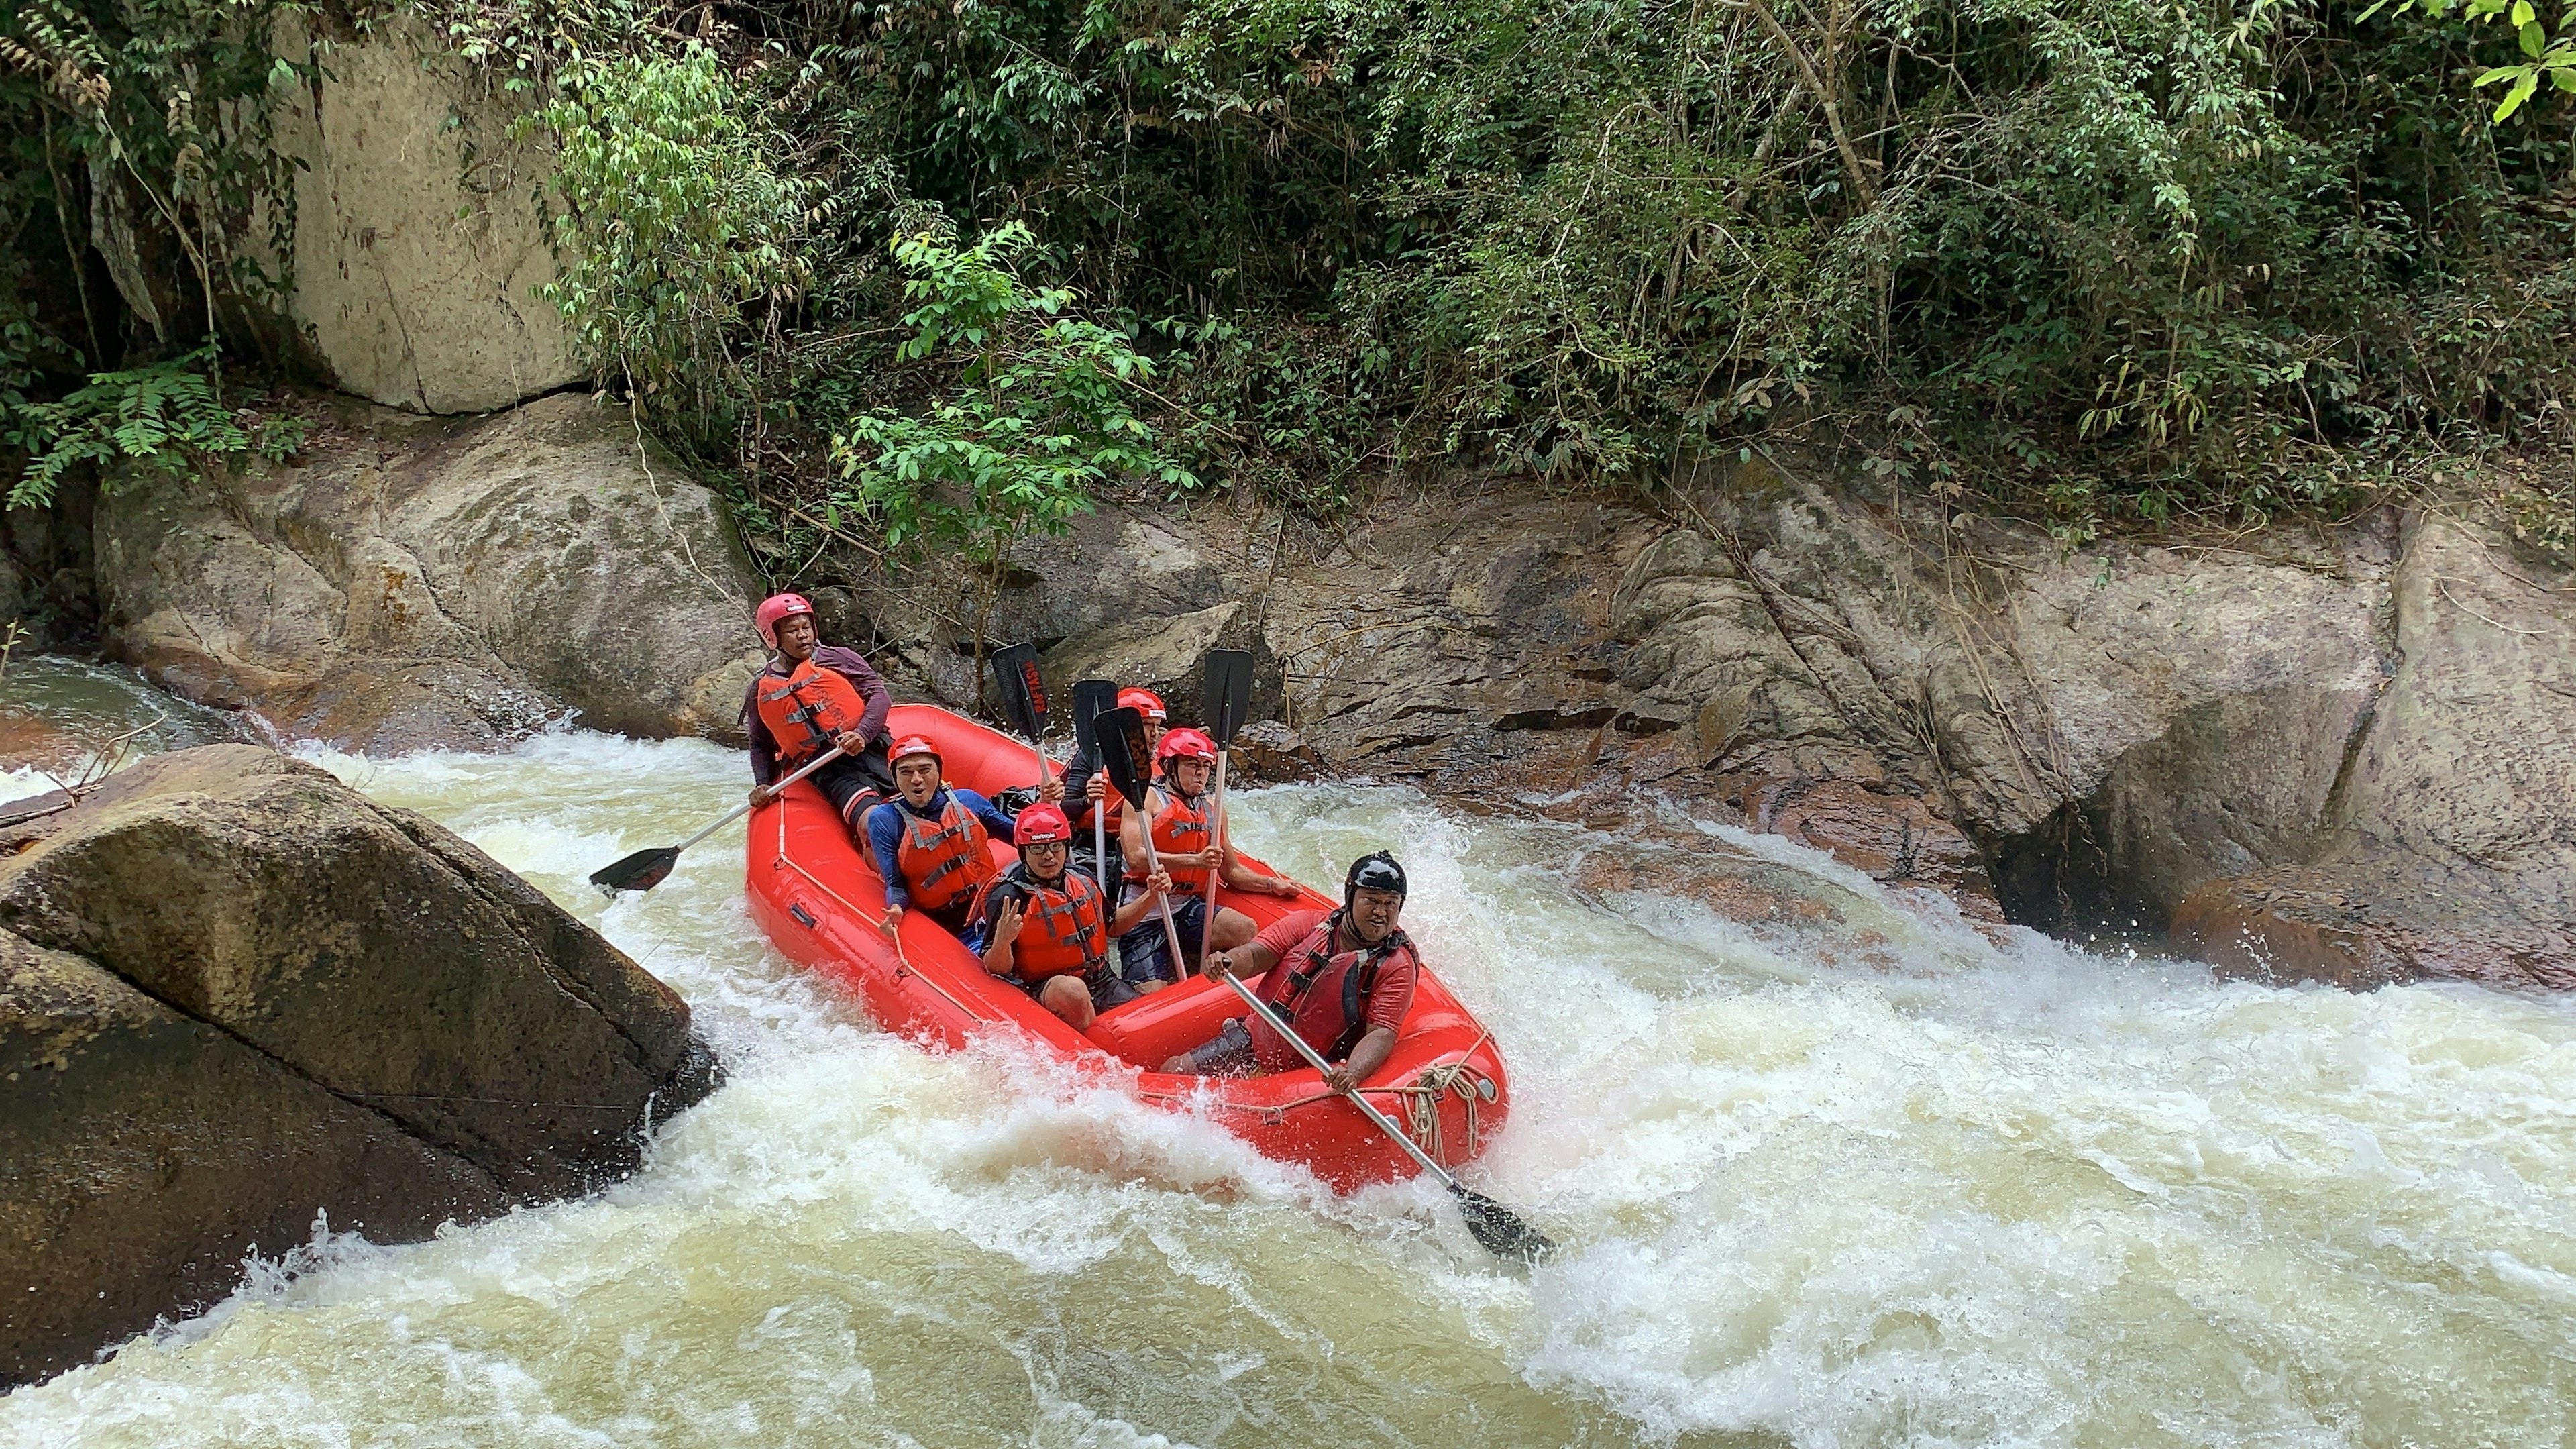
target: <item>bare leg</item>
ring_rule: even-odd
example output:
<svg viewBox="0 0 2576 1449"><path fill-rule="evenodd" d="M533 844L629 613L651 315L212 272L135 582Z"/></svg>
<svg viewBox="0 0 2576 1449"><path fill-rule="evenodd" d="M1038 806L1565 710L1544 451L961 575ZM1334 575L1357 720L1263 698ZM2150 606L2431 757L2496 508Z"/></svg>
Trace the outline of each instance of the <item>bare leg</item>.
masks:
<svg viewBox="0 0 2576 1449"><path fill-rule="evenodd" d="M1086 1030L1097 1016L1088 989L1079 975L1059 975L1051 978L1040 988L1039 1002L1077 1031Z"/></svg>
<svg viewBox="0 0 2576 1449"><path fill-rule="evenodd" d="M1211 942L1213 950L1230 950L1253 940L1259 929L1249 916L1230 907L1220 907L1216 915L1211 933Z"/></svg>

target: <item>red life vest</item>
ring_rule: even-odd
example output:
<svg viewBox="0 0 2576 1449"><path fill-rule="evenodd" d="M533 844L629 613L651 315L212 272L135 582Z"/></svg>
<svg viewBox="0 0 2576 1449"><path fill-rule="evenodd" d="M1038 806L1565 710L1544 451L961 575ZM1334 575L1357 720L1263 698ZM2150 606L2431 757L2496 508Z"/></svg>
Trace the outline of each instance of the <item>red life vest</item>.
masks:
<svg viewBox="0 0 2576 1449"><path fill-rule="evenodd" d="M1337 910L1282 959L1295 963L1278 998L1269 1002L1310 1045L1315 1045L1327 1062L1345 1061L1369 1029L1367 1007L1381 964L1397 952L1413 953L1413 945L1399 928L1372 947L1335 954L1331 949L1343 917ZM1270 1034L1268 1026L1256 1020L1249 1022L1258 1048ZM1301 1057L1286 1065L1302 1064Z"/></svg>
<svg viewBox="0 0 2576 1449"><path fill-rule="evenodd" d="M1166 783L1155 790L1164 807L1151 818L1150 834L1158 860L1176 853L1194 853L1209 849L1214 829L1206 808L1186 800ZM1182 895L1203 892L1213 872L1207 868L1170 871L1174 890ZM1131 870L1126 878L1140 882L1146 877Z"/></svg>
<svg viewBox="0 0 2576 1449"><path fill-rule="evenodd" d="M1021 929L1013 944L1014 973L1023 980L1033 982L1057 975L1086 972L1108 955L1109 943L1103 893L1085 873L1067 869L1058 890L1038 885L1027 874L1024 866L1015 866L979 891L971 916L986 920L988 899L992 892L1005 886L1017 888L1024 914Z"/></svg>
<svg viewBox="0 0 2576 1449"><path fill-rule="evenodd" d="M988 836L976 816L951 794L937 819L924 819L899 800L879 808L899 809L905 830L898 847L897 864L916 908L936 911L970 898L996 874L987 846Z"/></svg>
<svg viewBox="0 0 2576 1449"><path fill-rule="evenodd" d="M774 739L781 762L793 767L828 749L837 735L859 728L867 704L855 686L840 672L819 666L809 658L784 677L765 673L759 679L756 706L759 717Z"/></svg>

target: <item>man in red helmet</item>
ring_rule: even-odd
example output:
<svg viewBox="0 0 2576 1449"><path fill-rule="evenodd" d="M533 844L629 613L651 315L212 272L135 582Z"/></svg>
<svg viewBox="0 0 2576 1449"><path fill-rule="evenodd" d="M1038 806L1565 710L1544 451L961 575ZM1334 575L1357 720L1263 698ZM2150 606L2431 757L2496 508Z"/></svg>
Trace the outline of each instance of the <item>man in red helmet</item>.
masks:
<svg viewBox="0 0 2576 1449"><path fill-rule="evenodd" d="M896 789L894 796L870 809L865 818L866 837L884 885L886 912L882 928L891 937L907 910L918 909L953 934L963 937L978 893L996 874L985 842L1015 840L1015 820L978 792L944 784L942 759L928 737L914 735L895 741L889 753ZM1048 795L1061 795L1061 781L1049 779Z"/></svg>
<svg viewBox="0 0 2576 1449"><path fill-rule="evenodd" d="M813 605L801 595L783 592L762 602L755 622L773 657L747 689L742 710L755 782L750 799L756 807L774 798L776 781L836 744L846 753L807 778L823 792L855 834L860 813L895 787L885 755L886 721L892 699L881 678L856 650L820 643Z"/></svg>
<svg viewBox="0 0 2576 1449"><path fill-rule="evenodd" d="M1164 732L1155 747L1158 771L1142 812L1128 811L1120 832L1126 868L1126 900L1143 893L1148 873L1147 834L1150 830L1154 857L1173 881L1172 918L1183 951L1194 964L1204 941L1208 950L1223 951L1251 940L1256 928L1249 917L1228 907L1217 907L1212 929L1207 917L1206 886L1212 874L1232 889L1293 897L1299 888L1292 882L1250 870L1217 834L1208 796L1217 752L1213 741L1199 729L1184 727ZM1180 978L1159 914L1121 939L1126 981L1140 993L1162 989Z"/></svg>
<svg viewBox="0 0 2576 1449"><path fill-rule="evenodd" d="M1119 834L1123 812L1108 783L1105 771L1095 771L1090 760L1077 756L1065 768L1063 779L1067 798L1076 803L1068 818L1078 833L1090 833L1093 810L1107 809L1106 828L1110 834ZM1154 691L1130 685L1117 691L1115 708L1135 708L1142 718L1148 749L1158 746L1166 728L1167 712L1164 702Z"/></svg>
<svg viewBox="0 0 2576 1449"><path fill-rule="evenodd" d="M981 958L987 970L1024 989L1075 1030L1088 1029L1098 1012L1136 998L1114 964L1117 937L1144 919L1171 885L1167 873L1153 872L1146 890L1112 913L1100 884L1070 860L1071 824L1056 806L1040 803L1023 812L1015 823L1019 861L981 890L973 914L981 925Z"/></svg>

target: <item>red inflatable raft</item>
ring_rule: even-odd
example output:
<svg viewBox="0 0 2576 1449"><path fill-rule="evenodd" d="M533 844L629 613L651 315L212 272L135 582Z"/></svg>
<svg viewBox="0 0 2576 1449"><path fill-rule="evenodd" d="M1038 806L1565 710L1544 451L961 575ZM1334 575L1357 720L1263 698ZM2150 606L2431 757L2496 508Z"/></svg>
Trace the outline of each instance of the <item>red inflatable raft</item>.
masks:
<svg viewBox="0 0 2576 1449"><path fill-rule="evenodd" d="M1273 1159L1303 1164L1338 1189L1414 1175L1415 1163L1309 1069L1255 1078L1205 1078L1155 1071L1162 1061L1209 1039L1246 1008L1223 984L1196 977L1104 1013L1086 1033L1077 1033L1019 989L985 971L980 961L938 925L908 912L896 947L879 930L884 895L877 872L815 787L803 782L750 816L747 885L752 914L776 945L793 959L859 994L882 1026L948 1048L996 1030L1023 1033L1072 1060L1129 1078L1139 1097L1171 1110L1203 1112ZM1426 967L1394 1053L1363 1091L1437 1160L1453 1168L1472 1158L1504 1123L1509 1101L1504 1065L1486 1030ZM925 734L940 747L947 781L986 793L1035 781L1038 763L1027 746L941 709L897 704L890 724L894 735ZM1219 900L1265 925L1293 911L1336 904L1309 889L1294 899L1221 890ZM1010 846L991 845L999 865L1016 859Z"/></svg>

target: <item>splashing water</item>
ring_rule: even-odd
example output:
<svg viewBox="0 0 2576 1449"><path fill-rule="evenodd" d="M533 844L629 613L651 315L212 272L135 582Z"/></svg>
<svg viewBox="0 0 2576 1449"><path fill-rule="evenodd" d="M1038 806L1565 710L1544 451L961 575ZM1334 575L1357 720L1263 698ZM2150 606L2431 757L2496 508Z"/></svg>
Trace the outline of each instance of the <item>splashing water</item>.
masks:
<svg viewBox="0 0 2576 1449"><path fill-rule="evenodd" d="M313 757L380 801L427 811L551 893L684 993L733 1072L728 1086L663 1131L643 1172L609 1191L394 1249L326 1235L207 1314L0 1403L0 1445L1308 1445L2565 1444L2576 1429L2576 1009L2561 1000L2428 986L2363 994L2219 984L2193 965L2098 958L2019 932L2003 945L1776 841L1739 862L1804 907L1747 927L1678 892L1584 888L1568 858L1611 847L1568 828L1459 819L1411 791L1320 785L1238 795L1244 844L1313 883L1383 843L1412 870L1407 927L1500 1039L1516 1079L1511 1128L1469 1178L1538 1221L1565 1250L1525 1278L1499 1272L1471 1246L1437 1190L1406 1183L1338 1201L1203 1123L1150 1110L999 1047L936 1056L886 1034L768 951L740 906L741 837L704 842L657 891L603 903L582 877L627 850L671 841L740 800L740 758L708 745L565 734L495 756Z"/></svg>

